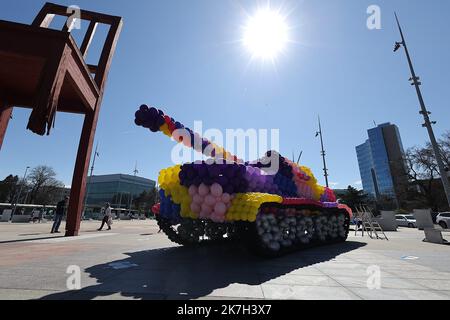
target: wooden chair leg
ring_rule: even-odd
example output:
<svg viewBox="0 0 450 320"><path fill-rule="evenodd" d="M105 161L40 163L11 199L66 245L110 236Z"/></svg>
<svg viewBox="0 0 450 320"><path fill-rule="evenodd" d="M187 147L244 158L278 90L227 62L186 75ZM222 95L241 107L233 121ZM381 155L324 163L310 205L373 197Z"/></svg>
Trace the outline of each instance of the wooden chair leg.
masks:
<svg viewBox="0 0 450 320"><path fill-rule="evenodd" d="M13 108L12 106L9 106L3 103L0 103L0 149L1 149L4 139L8 125L10 119L12 114Z"/></svg>
<svg viewBox="0 0 450 320"><path fill-rule="evenodd" d="M51 127L53 123L55 114L57 110L57 106L59 97L66 73L65 64L66 57L70 54L70 49L66 47L61 49L61 53L57 54L53 59L50 59L40 82L40 86L33 110L30 116L27 128L33 132L39 135L49 134Z"/></svg>
<svg viewBox="0 0 450 320"><path fill-rule="evenodd" d="M99 110L98 105L95 111L90 113L85 116L85 118L82 130L72 182L66 225L66 236L78 236L81 222L81 216L84 204L84 199L86 188L87 176L92 150L95 133L96 129Z"/></svg>

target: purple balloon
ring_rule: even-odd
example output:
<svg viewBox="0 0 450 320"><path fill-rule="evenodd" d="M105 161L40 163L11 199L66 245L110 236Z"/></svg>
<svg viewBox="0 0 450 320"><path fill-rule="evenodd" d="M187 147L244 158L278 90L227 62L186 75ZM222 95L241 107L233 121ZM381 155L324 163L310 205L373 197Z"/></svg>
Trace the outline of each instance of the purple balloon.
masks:
<svg viewBox="0 0 450 320"><path fill-rule="evenodd" d="M217 179L217 183L219 183L223 188L228 184L229 180L224 176L219 176Z"/></svg>
<svg viewBox="0 0 450 320"><path fill-rule="evenodd" d="M226 193L231 194L235 193L234 190L233 186L230 184L228 184L228 185L224 187L225 194Z"/></svg>
<svg viewBox="0 0 450 320"><path fill-rule="evenodd" d="M198 166L197 172L200 178L201 176L202 178L207 176L208 174L208 168L207 170L206 164L202 164Z"/></svg>

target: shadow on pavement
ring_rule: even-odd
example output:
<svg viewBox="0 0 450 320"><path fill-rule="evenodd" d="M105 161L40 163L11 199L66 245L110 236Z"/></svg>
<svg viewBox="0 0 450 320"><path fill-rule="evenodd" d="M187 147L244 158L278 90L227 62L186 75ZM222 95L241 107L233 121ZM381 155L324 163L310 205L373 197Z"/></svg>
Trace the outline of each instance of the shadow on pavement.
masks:
<svg viewBox="0 0 450 320"><path fill-rule="evenodd" d="M97 284L85 287L76 291L69 291L47 295L40 299L61 300L88 300L118 294L124 297L139 299L194 299L203 297L235 283L256 286L296 270L322 262L329 261L342 254L359 248L367 244L353 241L348 241L343 243L314 248L298 252L276 259L264 259L253 255L243 248L221 244L207 245L199 247L174 247L127 253L128 258L90 267L84 271L91 277L97 280ZM253 297L245 291L250 290L261 290L255 287L237 286L237 291L230 294L232 289L228 288L226 295L220 294L217 296Z"/></svg>
<svg viewBox="0 0 450 320"><path fill-rule="evenodd" d="M35 238L30 238L22 239L10 240L0 241L0 244L17 243L24 242L28 242L42 240L47 240L60 238L64 238L63 234L62 236L51 236ZM23 236L29 236L27 235L20 235ZM46 233L47 235L50 233Z"/></svg>

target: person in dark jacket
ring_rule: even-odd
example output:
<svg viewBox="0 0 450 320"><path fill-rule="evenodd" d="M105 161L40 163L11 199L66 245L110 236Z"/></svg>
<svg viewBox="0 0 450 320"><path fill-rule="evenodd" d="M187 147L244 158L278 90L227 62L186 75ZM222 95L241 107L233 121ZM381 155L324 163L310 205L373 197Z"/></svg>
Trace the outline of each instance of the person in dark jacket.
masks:
<svg viewBox="0 0 450 320"><path fill-rule="evenodd" d="M55 214L54 222L51 231L51 233L60 233L59 230L60 225L64 215L66 206L69 199L69 198L67 195L64 199L59 202L58 202Z"/></svg>

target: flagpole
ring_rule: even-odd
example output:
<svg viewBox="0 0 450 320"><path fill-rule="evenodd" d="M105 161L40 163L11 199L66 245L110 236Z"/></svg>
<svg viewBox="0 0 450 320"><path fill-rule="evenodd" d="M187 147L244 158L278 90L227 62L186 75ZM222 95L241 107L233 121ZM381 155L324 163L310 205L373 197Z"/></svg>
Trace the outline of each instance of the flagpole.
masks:
<svg viewBox="0 0 450 320"><path fill-rule="evenodd" d="M98 142L97 142L95 150L92 164L91 168L90 175L86 188L86 192L84 201L83 214L83 218L86 211L87 202L89 190L89 187L91 182L91 178L92 178L95 165L95 161L97 156L98 156Z"/></svg>

